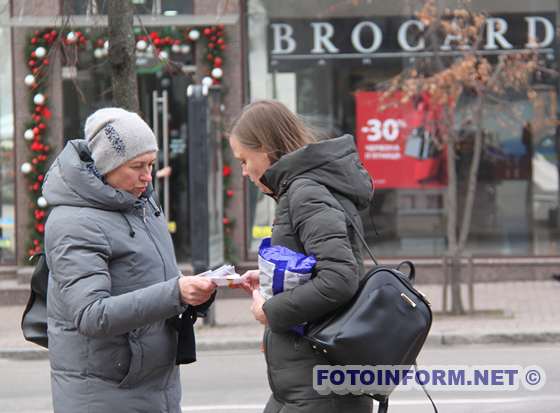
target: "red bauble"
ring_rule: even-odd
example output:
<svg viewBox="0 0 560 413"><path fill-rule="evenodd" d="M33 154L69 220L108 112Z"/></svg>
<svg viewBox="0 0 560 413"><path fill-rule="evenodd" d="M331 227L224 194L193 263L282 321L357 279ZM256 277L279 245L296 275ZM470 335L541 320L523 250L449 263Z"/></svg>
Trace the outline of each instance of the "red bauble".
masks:
<svg viewBox="0 0 560 413"><path fill-rule="evenodd" d="M32 44L36 44L38 40L36 37L33 37L31 40L31 42Z"/></svg>
<svg viewBox="0 0 560 413"><path fill-rule="evenodd" d="M40 184L37 182L32 185L32 190L34 191L38 191L40 188Z"/></svg>
<svg viewBox="0 0 560 413"><path fill-rule="evenodd" d="M213 49L215 48L215 44L210 42L209 44L208 42L208 48Z"/></svg>
<svg viewBox="0 0 560 413"><path fill-rule="evenodd" d="M32 51L30 55L32 58L36 58L36 52L34 51L33 52Z"/></svg>
<svg viewBox="0 0 560 413"><path fill-rule="evenodd" d="M223 176L226 177L230 176L232 171L231 167L228 165L224 165L223 168Z"/></svg>
<svg viewBox="0 0 560 413"><path fill-rule="evenodd" d="M43 233L45 228L44 224L40 223L41 224L36 224L35 227L37 231L38 232L42 234Z"/></svg>
<svg viewBox="0 0 560 413"><path fill-rule="evenodd" d="M40 130L44 130L46 129L46 125L44 123L40 123L38 126Z"/></svg>
<svg viewBox="0 0 560 413"><path fill-rule="evenodd" d="M43 62L44 65L49 65L49 63L48 59L44 59Z"/></svg>
<svg viewBox="0 0 560 413"><path fill-rule="evenodd" d="M41 210L36 209L34 212L35 219L38 221L39 221L43 220L45 216L45 212Z"/></svg>
<svg viewBox="0 0 560 413"><path fill-rule="evenodd" d="M35 60L31 59L28 61L28 66L31 67L33 67L35 64L36 63Z"/></svg>
<svg viewBox="0 0 560 413"><path fill-rule="evenodd" d="M220 45L223 45L224 43L224 42L223 38L219 38L216 43Z"/></svg>
<svg viewBox="0 0 560 413"><path fill-rule="evenodd" d="M214 60L214 56L213 55L209 53L207 56L207 60L210 62L212 62Z"/></svg>
<svg viewBox="0 0 560 413"><path fill-rule="evenodd" d="M231 222L228 217L224 217L223 220L223 224L225 225L229 225Z"/></svg>
<svg viewBox="0 0 560 413"><path fill-rule="evenodd" d="M39 135L40 131L41 130L37 127L34 127L32 130L35 136L36 134L36 136Z"/></svg>
<svg viewBox="0 0 560 413"><path fill-rule="evenodd" d="M155 38L154 40L153 38L153 42L155 46L159 46L161 44L161 40L159 38Z"/></svg>
<svg viewBox="0 0 560 413"><path fill-rule="evenodd" d="M234 191L232 190L227 190L226 193L227 197L231 198L232 197L234 196Z"/></svg>
<svg viewBox="0 0 560 413"><path fill-rule="evenodd" d="M217 38L216 36L211 36L210 39L212 42L216 42Z"/></svg>
<svg viewBox="0 0 560 413"><path fill-rule="evenodd" d="M223 62L223 59L220 57L218 56L214 58L214 67L221 67Z"/></svg>
<svg viewBox="0 0 560 413"><path fill-rule="evenodd" d="M210 29L211 28L206 28L203 30L203 34L208 37L212 33Z"/></svg>
<svg viewBox="0 0 560 413"><path fill-rule="evenodd" d="M226 45L225 44L221 44L223 45L220 45L220 48L223 52L226 48Z"/></svg>

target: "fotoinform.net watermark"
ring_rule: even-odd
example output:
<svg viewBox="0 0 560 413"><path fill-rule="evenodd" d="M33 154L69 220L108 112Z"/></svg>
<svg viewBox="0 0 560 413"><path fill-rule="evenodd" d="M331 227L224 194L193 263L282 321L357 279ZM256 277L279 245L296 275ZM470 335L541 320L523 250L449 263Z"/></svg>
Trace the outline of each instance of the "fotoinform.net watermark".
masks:
<svg viewBox="0 0 560 413"><path fill-rule="evenodd" d="M535 365L530 366L508 365L477 365L469 366L463 365L425 366L415 369L410 366L383 366L349 365L344 366L316 365L313 371L313 386L318 393L323 395L331 393L340 394L360 394L364 393L381 394L399 390L408 390L425 388L431 391L514 391L522 387L528 390L536 391L542 388L546 381L546 374L542 367Z"/></svg>

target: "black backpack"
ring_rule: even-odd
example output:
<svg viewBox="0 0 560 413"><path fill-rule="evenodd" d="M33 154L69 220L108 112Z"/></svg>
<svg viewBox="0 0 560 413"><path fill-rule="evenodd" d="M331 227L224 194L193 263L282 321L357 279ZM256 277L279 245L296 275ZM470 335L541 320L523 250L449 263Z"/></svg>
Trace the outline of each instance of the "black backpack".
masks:
<svg viewBox="0 0 560 413"><path fill-rule="evenodd" d="M38 257L31 279L30 286L30 295L22 316L21 325L22 331L25 339L47 349L48 347L47 324L47 310L46 306L47 300L47 293L49 270L45 253L39 253L30 258L32 260Z"/></svg>
<svg viewBox="0 0 560 413"><path fill-rule="evenodd" d="M308 326L304 338L310 342L313 349L323 354L331 365L366 365L375 366L385 365L416 366L416 359L424 344L432 324L432 313L429 302L424 295L413 287L415 276L415 267L411 261L404 261L395 268L379 265L363 236L361 230L345 207L341 196L331 192L344 211L355 233L374 262L376 266L366 273L355 296L344 306L325 318ZM378 413L387 413L391 389L381 394L363 394L375 398L379 403ZM433 401L420 382L436 413L437 409ZM400 269L403 265L409 267L409 272L406 276Z"/></svg>

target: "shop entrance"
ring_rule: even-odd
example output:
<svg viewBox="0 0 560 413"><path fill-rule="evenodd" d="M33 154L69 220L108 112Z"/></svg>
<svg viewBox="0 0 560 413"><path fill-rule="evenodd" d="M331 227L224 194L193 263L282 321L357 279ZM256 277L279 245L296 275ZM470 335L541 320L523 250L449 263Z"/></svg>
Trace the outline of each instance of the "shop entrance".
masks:
<svg viewBox="0 0 560 413"><path fill-rule="evenodd" d="M189 233L188 170L187 143L187 116L186 89L192 82L192 76L179 70L165 71L158 67L151 67L144 65L138 73L138 83L140 110L140 115L152 128L156 127L156 133L160 150L158 156L158 166L161 170L167 164L171 169L171 174L166 178L154 178L154 183L158 190L160 204L166 207L166 216L169 222L169 229L173 239L177 260L181 262L190 261L191 253ZM83 137L83 127L88 115L100 108L112 106L111 79L106 66L95 66L77 71L76 77L64 79L64 135L66 140ZM164 130L167 138L164 146ZM165 93L167 99L162 99Z"/></svg>
<svg viewBox="0 0 560 413"><path fill-rule="evenodd" d="M159 73L143 74L138 77L140 108L141 112L154 131L158 140L159 150L156 167L154 171L154 186L158 194L160 204L163 208L168 221L168 227L173 239L177 260L181 262L190 260L191 254L189 218L188 180L187 127L188 114L186 100L186 88L193 82L189 76ZM155 176L158 170L163 176L159 177ZM164 173L169 170L169 174Z"/></svg>

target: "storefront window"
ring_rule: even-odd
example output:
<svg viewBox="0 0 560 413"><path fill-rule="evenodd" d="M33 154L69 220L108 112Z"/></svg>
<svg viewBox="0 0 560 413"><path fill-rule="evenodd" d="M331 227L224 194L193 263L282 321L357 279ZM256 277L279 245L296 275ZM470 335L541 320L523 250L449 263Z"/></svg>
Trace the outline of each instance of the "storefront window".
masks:
<svg viewBox="0 0 560 413"><path fill-rule="evenodd" d="M0 52L2 56L0 60L0 101L0 264L15 264L15 214L14 203L15 199L14 151L14 137L12 92L11 37L9 28L0 28L0 43L4 45ZM7 1L0 1L0 14L8 13Z"/></svg>
<svg viewBox="0 0 560 413"><path fill-rule="evenodd" d="M424 3L404 0L390 2L321 0L277 2L272 0L248 0L248 62L251 100L262 98L278 99L295 111L324 139L347 133L355 135L361 158L377 184L371 213L363 215L368 242L380 256L438 256L446 251L448 211L446 196L448 186L446 148L432 144L437 134L444 137L441 118L446 105L433 103L425 96L390 107L382 100L391 80L423 59L430 59L434 52L423 46L419 30L421 23L413 12ZM501 97L508 109L488 98L482 105L481 127L483 146L467 250L477 255L557 255L560 251L558 236L558 185L559 165L557 116L558 79L534 74L531 83L531 92L506 89ZM497 62L500 56L523 52L531 42L536 42L539 63L551 70L556 70L558 57L556 34L558 3L549 1L520 2L496 1L472 1L472 10L485 12L498 22L485 32L483 50L492 62ZM479 125L469 124L469 117L478 104L467 92L453 104L453 130L458 138L456 167L460 226L466 196L469 167L473 154L473 137ZM270 225L274 203L267 197L249 196L248 243L254 253L264 225ZM460 48L444 42L441 51L460 59ZM440 3L442 8L455 5Z"/></svg>
<svg viewBox="0 0 560 413"><path fill-rule="evenodd" d="M136 14L157 14L167 16L174 16L180 14L193 14L193 0L132 0ZM64 2L65 13L77 15L94 14L107 14L107 0L73 0Z"/></svg>

